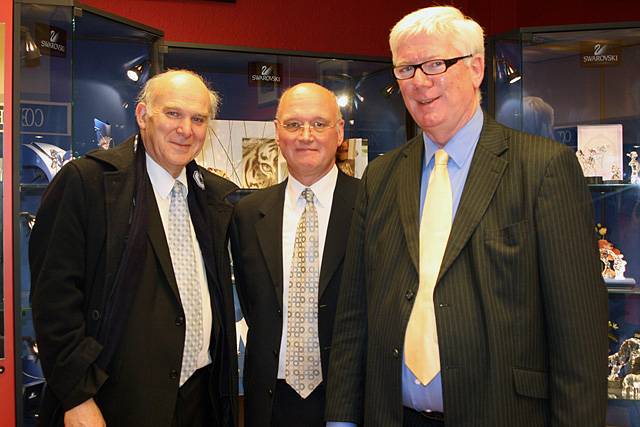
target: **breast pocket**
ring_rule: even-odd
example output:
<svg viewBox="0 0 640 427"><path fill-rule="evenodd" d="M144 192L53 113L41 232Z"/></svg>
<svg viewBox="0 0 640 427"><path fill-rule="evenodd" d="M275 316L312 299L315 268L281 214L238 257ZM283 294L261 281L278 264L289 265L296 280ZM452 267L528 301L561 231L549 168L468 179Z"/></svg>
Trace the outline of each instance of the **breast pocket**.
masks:
<svg viewBox="0 0 640 427"><path fill-rule="evenodd" d="M483 239L478 249L482 252L477 254L482 265L480 269L483 273L483 277L499 294L503 292L512 294L515 283L531 274L531 266L535 261L535 254L530 253L528 230L528 221L524 220L496 230L487 230L483 235Z"/></svg>

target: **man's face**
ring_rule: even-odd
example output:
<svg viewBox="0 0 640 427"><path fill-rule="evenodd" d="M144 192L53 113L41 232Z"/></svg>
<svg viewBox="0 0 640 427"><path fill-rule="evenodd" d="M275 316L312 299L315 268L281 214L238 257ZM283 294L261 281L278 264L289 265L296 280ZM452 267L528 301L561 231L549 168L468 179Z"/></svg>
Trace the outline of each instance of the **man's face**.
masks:
<svg viewBox="0 0 640 427"><path fill-rule="evenodd" d="M398 81L406 107L420 128L435 142L442 146L472 117L478 104L476 92L482 81L484 69L484 59L476 55L470 59L470 65L460 61L448 68L446 72L440 75L426 76L421 69L417 69L413 78ZM449 59L471 53L458 51L446 38L420 34L405 37L399 44L394 62L394 66L420 64L426 61L436 59Z"/></svg>
<svg viewBox="0 0 640 427"><path fill-rule="evenodd" d="M139 103L136 108L136 117L147 153L161 166L173 176L177 177L185 165L191 161L201 149L205 140L208 123L210 107L210 99L208 90L196 77L186 74L175 74L165 77L159 83L150 106L153 112L143 103Z"/></svg>
<svg viewBox="0 0 640 427"><path fill-rule="evenodd" d="M338 108L334 97L323 88L313 85L300 85L287 93L281 101L278 112L276 139L281 151L287 162L289 173L304 185L311 185L324 176L335 163L336 150L343 140L344 130L344 120L337 120ZM304 128L296 132L289 132L282 125L293 122L304 123ZM318 121L330 126L320 133L309 127Z"/></svg>

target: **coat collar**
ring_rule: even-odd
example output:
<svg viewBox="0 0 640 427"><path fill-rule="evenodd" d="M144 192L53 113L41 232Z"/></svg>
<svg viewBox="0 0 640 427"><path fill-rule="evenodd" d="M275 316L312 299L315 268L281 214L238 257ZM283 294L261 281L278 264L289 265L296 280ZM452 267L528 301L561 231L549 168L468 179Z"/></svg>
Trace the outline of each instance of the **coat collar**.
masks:
<svg viewBox="0 0 640 427"><path fill-rule="evenodd" d="M483 127L473 158L452 228L440 271L439 278L445 273L464 247L482 218L496 190L508 163L502 154L508 150L508 138L499 124L485 113ZM400 154L398 187L396 193L403 230L411 259L417 272L419 272L419 220L420 181L424 148L422 135L421 133L408 142Z"/></svg>

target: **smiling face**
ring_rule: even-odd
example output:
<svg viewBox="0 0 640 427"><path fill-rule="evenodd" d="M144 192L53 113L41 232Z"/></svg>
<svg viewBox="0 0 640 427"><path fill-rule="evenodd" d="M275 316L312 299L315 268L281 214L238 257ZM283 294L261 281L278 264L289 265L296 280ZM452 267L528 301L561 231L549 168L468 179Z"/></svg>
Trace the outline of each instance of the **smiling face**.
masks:
<svg viewBox="0 0 640 427"><path fill-rule="evenodd" d="M304 185L310 186L328 173L335 163L336 150L343 140L344 132L344 121L339 118L339 112L335 97L330 91L316 84L300 84L291 89L284 94L279 104L276 123L276 139L281 151L287 162L289 173ZM295 122L304 124L303 129L295 132L289 132L281 124ZM320 133L310 128L310 124L321 122L331 126L325 129Z"/></svg>
<svg viewBox="0 0 640 427"><path fill-rule="evenodd" d="M406 107L420 128L437 144L444 146L455 133L467 123L473 115L478 105L478 93L484 71L484 58L480 55L474 55L471 59L457 62L440 75L427 76L418 68L413 78L398 81ZM394 61L394 66L420 64L431 59L448 59L469 54L471 52L462 52L454 48L451 42L444 37L420 33L407 36L400 41Z"/></svg>
<svg viewBox="0 0 640 427"><path fill-rule="evenodd" d="M211 107L210 93L204 84L194 76L186 73L168 73L154 82L158 86L151 92L152 99L148 107L143 101L136 106L136 118L146 151L155 161L174 177L178 176L186 164L193 160L204 144Z"/></svg>

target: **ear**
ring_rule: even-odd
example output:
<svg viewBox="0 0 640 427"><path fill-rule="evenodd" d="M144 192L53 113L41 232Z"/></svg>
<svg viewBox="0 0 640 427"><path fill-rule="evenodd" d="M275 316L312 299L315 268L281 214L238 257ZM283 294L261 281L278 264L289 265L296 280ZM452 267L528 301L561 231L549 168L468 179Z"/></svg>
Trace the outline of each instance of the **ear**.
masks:
<svg viewBox="0 0 640 427"><path fill-rule="evenodd" d="M484 57L480 55L474 55L471 59L470 63L469 68L472 74L472 79L474 87L477 89L479 88L482 82L484 75L485 66Z"/></svg>
<svg viewBox="0 0 640 427"><path fill-rule="evenodd" d="M279 141L279 136L277 120L273 120L274 127L275 133L275 140L279 147L280 144Z"/></svg>
<svg viewBox="0 0 640 427"><path fill-rule="evenodd" d="M338 139L336 149L341 145L344 139L344 123L345 123L343 119L341 119L337 122L336 127L336 128L338 135Z"/></svg>
<svg viewBox="0 0 640 427"><path fill-rule="evenodd" d="M146 104L142 102L141 102L136 105L135 113L136 121L140 129L145 129L146 125L146 121L148 117L148 113Z"/></svg>

